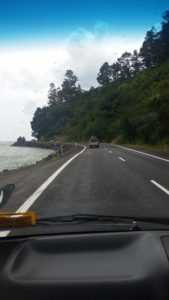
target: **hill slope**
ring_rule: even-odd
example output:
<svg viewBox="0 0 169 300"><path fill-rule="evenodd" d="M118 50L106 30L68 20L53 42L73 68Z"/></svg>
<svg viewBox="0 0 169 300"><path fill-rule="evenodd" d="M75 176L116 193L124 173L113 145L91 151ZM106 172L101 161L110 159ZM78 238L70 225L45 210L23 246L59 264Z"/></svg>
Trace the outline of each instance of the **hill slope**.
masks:
<svg viewBox="0 0 169 300"><path fill-rule="evenodd" d="M109 141L116 138L119 142L132 143L142 142L145 143L157 143L158 141L168 139L169 135L169 61L160 67L152 70L147 70L133 79L123 84L111 85L111 84L104 87L97 88L83 94L77 102L74 108L74 113L71 121L68 127L62 132L74 140L86 140L92 135L96 135L102 140Z"/></svg>

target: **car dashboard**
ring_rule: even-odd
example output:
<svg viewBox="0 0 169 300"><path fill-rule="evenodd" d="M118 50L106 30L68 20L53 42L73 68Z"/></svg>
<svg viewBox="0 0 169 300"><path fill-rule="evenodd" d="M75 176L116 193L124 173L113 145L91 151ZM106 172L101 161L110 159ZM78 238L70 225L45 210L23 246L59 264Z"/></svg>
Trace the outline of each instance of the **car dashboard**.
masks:
<svg viewBox="0 0 169 300"><path fill-rule="evenodd" d="M157 300L169 299L169 263L168 259L169 249L169 231L139 231L137 232L129 232L85 233L22 237L10 237L0 240L0 287L1 299L9 300L22 299L85 299L101 299L105 300L112 299L125 299L136 300L140 299L144 300L149 299Z"/></svg>

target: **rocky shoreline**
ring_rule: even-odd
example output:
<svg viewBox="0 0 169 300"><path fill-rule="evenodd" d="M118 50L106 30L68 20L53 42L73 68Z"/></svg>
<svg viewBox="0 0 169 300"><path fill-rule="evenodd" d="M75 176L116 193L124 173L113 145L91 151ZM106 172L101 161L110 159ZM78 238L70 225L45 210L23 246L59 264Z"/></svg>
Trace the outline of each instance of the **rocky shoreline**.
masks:
<svg viewBox="0 0 169 300"><path fill-rule="evenodd" d="M19 142L17 141L10 146L19 147L29 147L34 148L49 149L53 150L62 154L67 151L72 149L75 146L74 143L58 143L53 141L45 142L44 142L33 140L34 141L29 141Z"/></svg>
<svg viewBox="0 0 169 300"><path fill-rule="evenodd" d="M34 140L36 141L32 140L34 141L21 141L23 142L17 141L10 146L21 147L29 147L36 148L47 149L56 150L60 149L61 144L60 143L52 142L54 141L50 142L42 142L38 141Z"/></svg>

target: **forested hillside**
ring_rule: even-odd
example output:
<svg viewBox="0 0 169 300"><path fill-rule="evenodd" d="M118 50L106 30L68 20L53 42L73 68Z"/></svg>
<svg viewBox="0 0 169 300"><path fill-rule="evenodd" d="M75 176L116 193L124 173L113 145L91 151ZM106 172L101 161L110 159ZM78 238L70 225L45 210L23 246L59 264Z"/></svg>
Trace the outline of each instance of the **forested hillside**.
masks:
<svg viewBox="0 0 169 300"><path fill-rule="evenodd" d="M37 108L31 123L33 135L39 139L53 139L63 135L69 141L75 141L86 140L92 135L96 135L100 140L105 141L115 140L120 143L140 143L155 144L161 141L167 141L169 137L169 11L164 13L160 32L153 28L147 32L145 39L139 52L135 51L131 53L126 52L111 65L106 62L102 65L97 76L97 80L100 86L96 88L91 87L89 91L82 90L77 77L72 70L67 70L61 87L56 88L54 83L51 83L48 95L48 104L41 108Z"/></svg>

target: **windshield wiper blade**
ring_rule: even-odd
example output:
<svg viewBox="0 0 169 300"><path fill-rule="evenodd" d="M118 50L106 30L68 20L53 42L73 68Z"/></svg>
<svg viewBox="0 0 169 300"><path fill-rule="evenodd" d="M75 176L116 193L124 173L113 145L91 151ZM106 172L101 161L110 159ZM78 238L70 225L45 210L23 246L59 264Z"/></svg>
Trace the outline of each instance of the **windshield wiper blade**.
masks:
<svg viewBox="0 0 169 300"><path fill-rule="evenodd" d="M75 215L57 216L47 218L43 218L37 219L37 224L40 225L46 225L67 224L82 224L86 223L91 224L109 224L118 226L122 226L130 228L130 230L137 230L141 229L141 227L142 223L153 224L169 225L169 218L146 217L121 216L98 215L93 214L73 214Z"/></svg>
<svg viewBox="0 0 169 300"><path fill-rule="evenodd" d="M126 216L122 218L127 219L128 219L128 218L136 221L137 222L142 222L147 223L158 224L169 225L169 218L153 217L130 217L132 216L126 217Z"/></svg>
<svg viewBox="0 0 169 300"><path fill-rule="evenodd" d="M56 216L48 218L42 218L37 220L37 224L39 224L43 225L43 224L47 225L51 225L59 223L62 224L64 223L69 224L73 224L92 223L110 223L122 225L122 224L136 226L137 222L134 220L129 218L117 217L116 217L101 215L80 214L76 214L74 215L60 216Z"/></svg>

